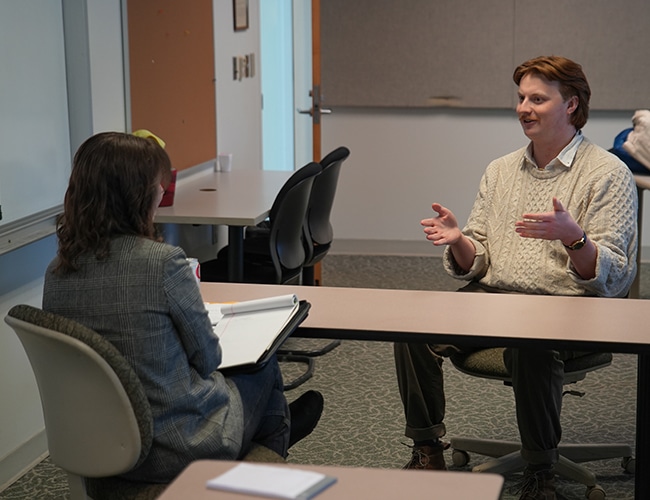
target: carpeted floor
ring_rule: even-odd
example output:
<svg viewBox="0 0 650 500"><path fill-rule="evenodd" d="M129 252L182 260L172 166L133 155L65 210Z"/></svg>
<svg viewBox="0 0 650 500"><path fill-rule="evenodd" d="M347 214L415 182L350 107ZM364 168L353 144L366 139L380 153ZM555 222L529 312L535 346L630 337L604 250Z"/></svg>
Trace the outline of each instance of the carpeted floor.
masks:
<svg viewBox="0 0 650 500"><path fill-rule="evenodd" d="M312 435L290 449L289 461L295 463L400 468L411 456L403 432L403 415L396 384L391 343L346 341L331 352L317 359L314 377L298 388L287 393L288 400L293 400L306 389L319 389L325 397L325 409L320 423ZM613 366L592 373L576 387L587 394L581 398L566 395L562 415L565 442L624 442L633 444L635 437L636 357L632 355L615 355ZM462 435L518 440L512 391L498 382L468 377L446 364L446 387L448 402L446 423L449 437ZM460 283L444 275L438 257L329 255L323 265L323 285L334 286L445 290L456 290ZM37 499L68 499L65 475L46 459L0 495L0 500ZM611 500L634 499L634 477L623 472L617 459L588 463ZM578 500L584 498L585 487L571 482L558 481L559 499ZM641 272L641 297L650 299L650 266L644 265ZM452 467L451 452L447 452L447 462L451 470L464 473L485 458L473 455L469 465L461 468ZM507 477L503 500L517 499L516 495L511 491L519 476L515 474ZM283 364L282 369L287 381L298 373L297 364ZM326 341L297 339L289 341L305 347L321 344Z"/></svg>

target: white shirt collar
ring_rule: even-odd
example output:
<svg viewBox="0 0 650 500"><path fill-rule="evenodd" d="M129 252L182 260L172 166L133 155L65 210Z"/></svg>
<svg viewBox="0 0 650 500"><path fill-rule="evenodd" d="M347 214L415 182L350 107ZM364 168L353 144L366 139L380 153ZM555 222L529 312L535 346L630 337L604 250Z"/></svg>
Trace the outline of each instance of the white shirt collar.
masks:
<svg viewBox="0 0 650 500"><path fill-rule="evenodd" d="M573 137L569 144L546 166L545 167L547 170L559 164L560 164L567 168L570 168L574 160L580 145L584 137L580 129ZM531 141L528 146L525 152L525 157L528 162L537 168L539 168L534 159L532 152L533 145Z"/></svg>

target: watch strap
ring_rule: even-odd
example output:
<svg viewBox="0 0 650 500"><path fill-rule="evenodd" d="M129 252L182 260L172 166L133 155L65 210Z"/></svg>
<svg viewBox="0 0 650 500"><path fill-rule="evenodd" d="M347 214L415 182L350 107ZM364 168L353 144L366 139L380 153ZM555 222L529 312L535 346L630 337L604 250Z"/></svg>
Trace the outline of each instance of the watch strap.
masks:
<svg viewBox="0 0 650 500"><path fill-rule="evenodd" d="M579 250L585 245L587 238L586 234L583 230L583 234L581 238L575 241L569 245L563 245L569 250Z"/></svg>

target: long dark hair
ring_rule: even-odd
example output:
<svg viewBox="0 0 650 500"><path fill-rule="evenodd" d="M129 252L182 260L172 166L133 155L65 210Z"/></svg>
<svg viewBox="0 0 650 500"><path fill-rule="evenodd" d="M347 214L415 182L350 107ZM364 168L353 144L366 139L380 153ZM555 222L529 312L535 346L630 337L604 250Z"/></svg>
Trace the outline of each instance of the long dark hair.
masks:
<svg viewBox="0 0 650 500"><path fill-rule="evenodd" d="M558 81L560 92L565 102L575 95L578 99L578 105L576 110L572 113L571 122L577 130L582 129L588 120L591 91L585 75L580 64L561 56L541 56L522 63L516 68L513 75L514 82L518 85L525 74L533 74L540 75L550 82Z"/></svg>
<svg viewBox="0 0 650 500"><path fill-rule="evenodd" d="M136 235L156 239L156 232L153 222L154 204L161 185L166 188L171 180L171 163L166 151L154 141L119 132L104 132L92 136L81 145L75 154L69 183L64 200L64 211L57 221L58 249L59 262L56 271L71 272L77 269L76 260L81 254L92 253L100 260L108 257L111 239L123 235Z"/></svg>

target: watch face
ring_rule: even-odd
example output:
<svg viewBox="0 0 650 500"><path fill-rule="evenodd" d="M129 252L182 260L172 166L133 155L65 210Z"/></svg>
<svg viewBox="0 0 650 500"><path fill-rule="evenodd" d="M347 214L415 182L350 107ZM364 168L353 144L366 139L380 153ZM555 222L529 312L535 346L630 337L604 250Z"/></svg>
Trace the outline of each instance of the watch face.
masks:
<svg viewBox="0 0 650 500"><path fill-rule="evenodd" d="M585 233L584 232L582 238L576 241L570 245L565 245L566 248L570 250L578 250L582 248L585 245L587 238Z"/></svg>
<svg viewBox="0 0 650 500"><path fill-rule="evenodd" d="M582 248L585 244L585 240L583 239L581 239L569 247L572 250L578 250Z"/></svg>

